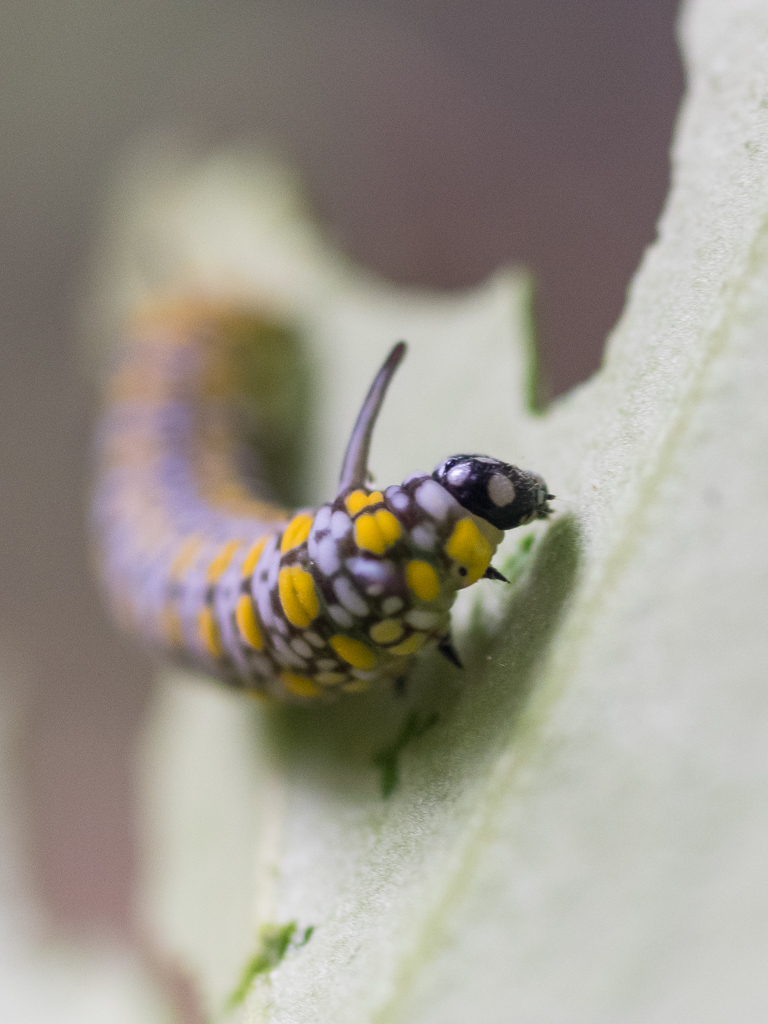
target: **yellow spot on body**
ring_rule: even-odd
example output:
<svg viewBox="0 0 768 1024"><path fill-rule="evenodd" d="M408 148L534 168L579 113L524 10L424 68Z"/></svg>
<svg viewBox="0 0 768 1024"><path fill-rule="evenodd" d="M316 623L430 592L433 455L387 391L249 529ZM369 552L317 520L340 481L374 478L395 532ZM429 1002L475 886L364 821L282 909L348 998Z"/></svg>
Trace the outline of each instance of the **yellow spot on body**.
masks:
<svg viewBox="0 0 768 1024"><path fill-rule="evenodd" d="M280 677L284 685L290 692L299 697L312 698L322 695L322 689L310 677L286 671L283 671Z"/></svg>
<svg viewBox="0 0 768 1024"><path fill-rule="evenodd" d="M400 656L405 656L413 654L421 648L426 640L426 634L422 633L415 633L402 643L388 649L390 652Z"/></svg>
<svg viewBox="0 0 768 1024"><path fill-rule="evenodd" d="M268 702L270 699L270 695L264 691L251 687L243 690L244 695L263 702Z"/></svg>
<svg viewBox="0 0 768 1024"><path fill-rule="evenodd" d="M347 678L346 674L337 672L329 672L318 672L314 677L315 681L325 686L330 686L337 685L345 681Z"/></svg>
<svg viewBox="0 0 768 1024"><path fill-rule="evenodd" d="M354 516L364 508L368 503L368 497L364 491L359 489L352 492L346 497L345 502L346 507L350 515Z"/></svg>
<svg viewBox="0 0 768 1024"><path fill-rule="evenodd" d="M241 568L241 573L243 577L250 576L254 571L263 550L269 537L265 536L256 542L249 551L245 559Z"/></svg>
<svg viewBox="0 0 768 1024"><path fill-rule="evenodd" d="M242 594L237 603L235 616L237 625L241 634L255 650L262 651L264 643L262 633L256 618L252 599L246 594Z"/></svg>
<svg viewBox="0 0 768 1024"><path fill-rule="evenodd" d="M380 509L374 513L361 515L355 522L355 539L359 548L369 551L376 555L381 555L394 543L398 540L401 534L400 524L394 515L386 509Z"/></svg>
<svg viewBox="0 0 768 1024"><path fill-rule="evenodd" d="M201 536L197 535L192 535L182 545L171 566L169 575L172 582L177 582L183 575L192 563L194 557L199 550L203 542Z"/></svg>
<svg viewBox="0 0 768 1024"><path fill-rule="evenodd" d="M440 586L437 574L434 569L428 562L421 560L411 560L406 567L406 582L413 593L420 599L424 601L431 601L438 597L440 590Z"/></svg>
<svg viewBox="0 0 768 1024"><path fill-rule="evenodd" d="M363 692L369 688L369 682L364 680L354 680L346 684L342 687L345 692L352 693L356 693Z"/></svg>
<svg viewBox="0 0 768 1024"><path fill-rule="evenodd" d="M355 668L366 670L372 668L377 660L374 652L363 643L338 633L329 639L329 644L340 657Z"/></svg>
<svg viewBox="0 0 768 1024"><path fill-rule="evenodd" d="M230 563L236 551L240 548L242 541L238 540L234 540L227 543L224 547L214 558L209 565L206 576L206 583L212 584L218 581Z"/></svg>
<svg viewBox="0 0 768 1024"><path fill-rule="evenodd" d="M288 621L295 626L301 628L308 626L317 615L319 610L319 605L312 575L298 565L281 568L278 578L278 586L280 601Z"/></svg>
<svg viewBox="0 0 768 1024"><path fill-rule="evenodd" d="M213 658L218 659L222 656L223 650L218 622L216 620L210 607L206 606L201 611L198 616L198 628L200 636L207 649Z"/></svg>
<svg viewBox="0 0 768 1024"><path fill-rule="evenodd" d="M376 643L381 644L391 643L399 639L403 632L403 625L399 620L393 619L385 619L375 624L370 628L369 633L371 637Z"/></svg>
<svg viewBox="0 0 768 1024"><path fill-rule="evenodd" d="M376 554L382 554L385 549L384 539L377 527L374 516L366 514L359 517L355 523L355 540L357 545L362 549L368 550Z"/></svg>
<svg viewBox="0 0 768 1024"><path fill-rule="evenodd" d="M302 544L307 538L310 532L313 521L313 515L306 513L300 513L293 518L286 528L283 535L280 546L280 551L284 553Z"/></svg>
<svg viewBox="0 0 768 1024"><path fill-rule="evenodd" d="M458 521L445 547L446 553L461 566L468 571L462 586L468 586L476 581L483 575L489 564L494 551L492 545L482 534L475 523L470 518L464 518Z"/></svg>
<svg viewBox="0 0 768 1024"><path fill-rule="evenodd" d="M359 513L364 508L384 502L384 497L382 491L374 491L370 495L366 495L365 491L359 489L350 493L345 500L345 504L349 512L353 517Z"/></svg>

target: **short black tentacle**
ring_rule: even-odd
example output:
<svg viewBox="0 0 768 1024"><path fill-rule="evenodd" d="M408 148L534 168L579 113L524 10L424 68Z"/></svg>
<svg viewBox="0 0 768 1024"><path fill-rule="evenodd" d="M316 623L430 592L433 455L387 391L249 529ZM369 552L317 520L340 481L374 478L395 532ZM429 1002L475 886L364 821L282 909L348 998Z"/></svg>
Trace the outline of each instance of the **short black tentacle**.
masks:
<svg viewBox="0 0 768 1024"><path fill-rule="evenodd" d="M458 668L463 669L463 665L459 656L453 645L450 635L447 634L440 639L437 649L446 659Z"/></svg>
<svg viewBox="0 0 768 1024"><path fill-rule="evenodd" d="M504 575L491 565L489 565L485 571L482 578L500 581L507 583L510 582Z"/></svg>

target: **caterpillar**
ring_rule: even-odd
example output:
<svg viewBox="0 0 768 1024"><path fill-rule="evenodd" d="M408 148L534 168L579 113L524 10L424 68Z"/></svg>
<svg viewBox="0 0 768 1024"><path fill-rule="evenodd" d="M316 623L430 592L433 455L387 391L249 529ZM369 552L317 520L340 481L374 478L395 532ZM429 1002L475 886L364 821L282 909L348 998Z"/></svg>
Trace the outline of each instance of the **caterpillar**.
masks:
<svg viewBox="0 0 768 1024"><path fill-rule="evenodd" d="M368 458L372 432L387 389L407 349L403 341L394 346L375 377L352 430L343 460L337 495L318 508L290 512L259 495L259 480L237 429L239 396L235 354L244 342L257 345L270 324L258 315L206 304L168 304L141 315L118 348L108 380L95 446L96 473L91 517L99 575L118 622L169 658L257 695L301 702L332 699L382 681L401 686L417 653L434 647L455 664L460 663L450 636L450 610L458 591L482 578L505 579L490 563L505 530L551 515L547 485L540 476L487 456L465 453L449 457L430 474L418 472L385 489L368 487Z"/></svg>

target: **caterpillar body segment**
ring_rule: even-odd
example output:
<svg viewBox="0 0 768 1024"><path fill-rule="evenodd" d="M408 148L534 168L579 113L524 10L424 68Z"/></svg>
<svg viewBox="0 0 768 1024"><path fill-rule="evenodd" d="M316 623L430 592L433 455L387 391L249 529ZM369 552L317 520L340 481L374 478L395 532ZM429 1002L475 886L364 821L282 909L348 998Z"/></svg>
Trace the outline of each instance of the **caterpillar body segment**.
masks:
<svg viewBox="0 0 768 1024"><path fill-rule="evenodd" d="M354 427L344 459L338 495L318 509L289 512L257 495L264 490L252 452L238 433L240 397L236 355L246 336L254 346L275 335L267 321L210 306L179 306L144 316L119 352L97 438L97 474L92 517L101 577L118 620L169 657L256 694L298 701L328 699L365 689L373 682L402 680L418 652L433 647L458 664L450 636L450 609L458 591L481 578L501 578L489 563L506 529L550 514L548 489L541 478L487 456L453 455L431 474L415 473L398 485L376 490L365 485L371 434L389 382L405 353L404 342L395 346L375 378Z"/></svg>

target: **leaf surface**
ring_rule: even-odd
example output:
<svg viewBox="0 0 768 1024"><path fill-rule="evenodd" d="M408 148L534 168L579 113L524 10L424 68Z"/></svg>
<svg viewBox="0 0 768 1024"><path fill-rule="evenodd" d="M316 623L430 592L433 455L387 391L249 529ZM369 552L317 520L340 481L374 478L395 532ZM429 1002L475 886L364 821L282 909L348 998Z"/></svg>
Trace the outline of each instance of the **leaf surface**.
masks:
<svg viewBox="0 0 768 1024"><path fill-rule="evenodd" d="M768 601L768 140L768 3L763 0L700 0L687 6L681 29L689 86L673 148L673 184L655 242L642 261L598 375L537 417L525 398L533 371L527 279L508 270L472 292L447 297L397 289L349 267L305 217L286 177L267 164L228 156L203 164L172 160L116 233L124 254L143 243L161 254L170 279L265 295L304 327L322 401L312 447L315 497L331 494L349 429L373 369L394 339L406 337L412 348L387 400L371 455L378 481L386 484L463 449L485 450L541 472L561 501L560 514L517 559L517 581L503 602L499 583L479 583L480 606L468 594L458 613L464 673L426 661L405 703L379 693L323 709L253 709L234 696L176 676L162 686L144 759L149 817L145 912L158 941L197 973L212 1012L222 1007L254 953L260 926L314 927L310 940L255 977L244 1019L275 1024L423 1024L539 1022L762 1020L768 1015L764 965L768 956L768 714L766 605ZM375 756L394 742L412 712L440 719L398 752L399 788L384 800ZM141 280L127 266L109 266L113 311L158 282Z"/></svg>

